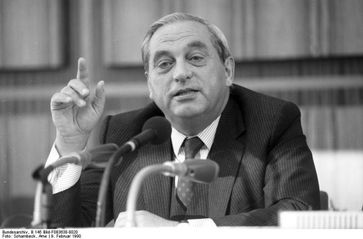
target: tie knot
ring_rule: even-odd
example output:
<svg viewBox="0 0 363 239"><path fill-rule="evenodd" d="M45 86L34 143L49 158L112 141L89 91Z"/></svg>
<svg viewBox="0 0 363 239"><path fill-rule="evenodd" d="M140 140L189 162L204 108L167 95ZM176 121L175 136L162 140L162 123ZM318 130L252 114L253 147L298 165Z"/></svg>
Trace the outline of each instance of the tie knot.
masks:
<svg viewBox="0 0 363 239"><path fill-rule="evenodd" d="M204 144L200 139L199 137L194 137L192 138L186 138L184 142L185 158L186 159L190 159L194 158L197 153Z"/></svg>

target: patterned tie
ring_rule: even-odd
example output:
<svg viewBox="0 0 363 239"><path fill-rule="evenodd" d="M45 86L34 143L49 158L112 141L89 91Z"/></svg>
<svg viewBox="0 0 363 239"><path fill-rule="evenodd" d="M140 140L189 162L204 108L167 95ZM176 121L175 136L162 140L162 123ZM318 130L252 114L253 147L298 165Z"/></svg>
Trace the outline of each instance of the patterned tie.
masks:
<svg viewBox="0 0 363 239"><path fill-rule="evenodd" d="M177 197L182 203L186 208L191 201L193 196L192 186L192 182L188 180L181 177L178 179L177 190ZM192 137L194 138L189 138L185 139L184 143L185 159L189 160L193 159L200 149L204 144L199 138L200 137Z"/></svg>

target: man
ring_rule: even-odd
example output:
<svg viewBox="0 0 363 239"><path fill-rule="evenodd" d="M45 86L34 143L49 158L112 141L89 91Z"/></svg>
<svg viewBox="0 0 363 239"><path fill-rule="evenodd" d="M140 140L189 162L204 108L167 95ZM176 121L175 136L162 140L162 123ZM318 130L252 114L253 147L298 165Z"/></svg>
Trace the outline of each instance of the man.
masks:
<svg viewBox="0 0 363 239"><path fill-rule="evenodd" d="M177 226L183 218L192 224L225 226L252 225L277 225L277 213L282 210L304 210L319 209L319 187L311 153L301 129L300 112L294 104L263 95L233 84L234 72L234 61L223 33L216 27L197 17L180 13L174 13L160 19L152 25L143 42L142 54L146 77L152 103L142 109L107 117L103 124L101 143L111 142L121 145L138 133L146 120L157 115L165 116L172 126L171 139L159 146L147 145L124 157L121 164L115 167L112 172L107 204L106 220L115 219L115 226L123 226L125 222L125 208L128 189L133 178L139 170L146 166L172 160L183 161L188 153L186 142L193 138L201 142L196 154L199 158L210 158L220 165L219 177L209 185L194 184L190 189L195 193L187 203L179 193L182 179L173 180L163 176L156 176L144 183L137 207L136 218L138 226ZM96 85L95 98L91 99L84 58L79 59L77 78L70 81L67 86L53 96L51 102L52 117L57 130L55 144L47 163L56 160L59 156L84 149L90 133L102 114L105 97L102 80ZM87 169L82 172L78 166L69 165L64 169L54 172L51 179L55 195L55 221L63 226L91 226L95 217L97 196L102 170Z"/></svg>

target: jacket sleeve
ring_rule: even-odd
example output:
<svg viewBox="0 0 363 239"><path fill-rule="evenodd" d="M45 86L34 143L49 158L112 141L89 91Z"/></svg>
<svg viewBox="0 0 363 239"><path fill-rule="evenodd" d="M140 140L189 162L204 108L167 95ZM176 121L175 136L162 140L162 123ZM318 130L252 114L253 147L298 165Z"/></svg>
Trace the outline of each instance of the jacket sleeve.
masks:
<svg viewBox="0 0 363 239"><path fill-rule="evenodd" d="M52 227L89 227L94 225L95 221L99 188L104 169L92 168L87 168L82 171L80 179L74 186L66 190L53 195L52 202L53 205L51 217ZM107 193L108 193L106 205L106 223L112 219L112 203L111 192L109 189ZM105 143L110 116L108 116L103 122L100 131L100 143Z"/></svg>

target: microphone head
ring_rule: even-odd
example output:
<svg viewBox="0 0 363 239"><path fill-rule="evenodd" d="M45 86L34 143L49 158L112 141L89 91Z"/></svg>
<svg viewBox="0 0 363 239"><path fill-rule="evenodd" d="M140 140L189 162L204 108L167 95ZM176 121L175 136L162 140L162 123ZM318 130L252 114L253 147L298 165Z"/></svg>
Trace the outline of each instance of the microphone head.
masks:
<svg viewBox="0 0 363 239"><path fill-rule="evenodd" d="M80 156L80 160L83 167L85 167L89 165L92 166L101 168L105 168L112 154L119 148L116 144L112 143L107 143L109 144L105 144L99 145L93 148L88 151L83 152L79 154Z"/></svg>
<svg viewBox="0 0 363 239"><path fill-rule="evenodd" d="M191 181L199 183L211 183L214 179L218 177L219 169L219 165L215 162L211 160L207 159L186 159L182 164L186 165L187 169L187 171L184 175L180 175L183 177Z"/></svg>
<svg viewBox="0 0 363 239"><path fill-rule="evenodd" d="M168 120L163 117L159 116L156 116L149 119L145 122L143 126L142 131L148 131L150 130L154 133L154 137L151 139L150 143L157 145L162 143L169 139L171 134L171 126Z"/></svg>

